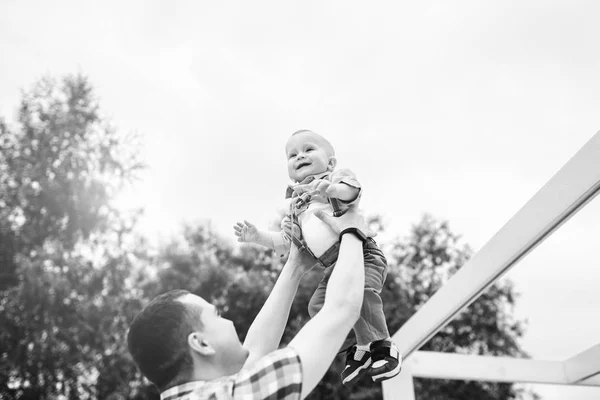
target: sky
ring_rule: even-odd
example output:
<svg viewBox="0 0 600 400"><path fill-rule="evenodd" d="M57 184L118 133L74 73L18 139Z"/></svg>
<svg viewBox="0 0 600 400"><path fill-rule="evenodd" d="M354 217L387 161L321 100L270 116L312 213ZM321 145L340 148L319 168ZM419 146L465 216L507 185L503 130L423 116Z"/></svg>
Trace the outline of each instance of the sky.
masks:
<svg viewBox="0 0 600 400"><path fill-rule="evenodd" d="M276 208L288 183L284 150L286 139L297 129L311 129L327 137L335 145L339 166L354 170L363 186L362 209L385 216L387 231L380 241L406 234L425 212L445 220L475 250L481 248L600 128L600 54L598 50L600 1L369 1L293 2L103 1L2 1L0 7L0 115L13 119L22 89L28 89L40 76L81 72L91 78L104 113L121 132L137 132L143 139L140 151L148 167L141 180L119 200L123 207L145 207L142 230L159 241L178 231L181 224L209 220L220 233L233 239L232 224L245 218L264 228L277 218ZM505 275L521 293L514 313L529 322L521 344L534 359L563 360L597 344L600 333L599 261L596 256L600 234L600 200L596 199ZM600 388L579 388L531 385L546 400L569 398L600 399Z"/></svg>

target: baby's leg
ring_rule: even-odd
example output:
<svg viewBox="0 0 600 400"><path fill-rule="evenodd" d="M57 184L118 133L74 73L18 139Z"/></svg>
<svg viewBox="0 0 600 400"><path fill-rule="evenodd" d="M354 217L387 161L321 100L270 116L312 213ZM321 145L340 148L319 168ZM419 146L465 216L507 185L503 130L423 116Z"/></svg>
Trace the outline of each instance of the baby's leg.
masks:
<svg viewBox="0 0 600 400"><path fill-rule="evenodd" d="M327 282L331 273L331 272L332 266L331 268L326 269L323 277L319 283L309 302L308 309L309 314L312 319L319 311L320 311L324 304Z"/></svg>
<svg viewBox="0 0 600 400"><path fill-rule="evenodd" d="M354 327L358 345L361 346L367 346L372 342L389 338L390 337L383 309L383 304L380 295L384 283L387 276L387 262L382 252L373 244L368 243L365 247L364 251L365 265L365 286L363 304L360 317Z"/></svg>

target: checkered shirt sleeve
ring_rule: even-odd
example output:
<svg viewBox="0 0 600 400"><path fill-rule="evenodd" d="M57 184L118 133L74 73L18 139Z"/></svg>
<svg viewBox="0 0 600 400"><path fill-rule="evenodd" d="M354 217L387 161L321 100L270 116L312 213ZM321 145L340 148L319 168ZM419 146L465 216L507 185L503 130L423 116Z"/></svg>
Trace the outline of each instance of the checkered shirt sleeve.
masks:
<svg viewBox="0 0 600 400"><path fill-rule="evenodd" d="M293 348L285 347L285 348L272 352L259 360L253 365L241 371L237 376L234 384L233 397L234 400L292 400L300 399L302 382L302 368L299 356Z"/></svg>
<svg viewBox="0 0 600 400"><path fill-rule="evenodd" d="M299 356L293 348L287 347L268 354L249 367L244 369L237 374L206 382L200 381L191 382L171 388L161 393L161 400L296 400L301 398L302 368Z"/></svg>
<svg viewBox="0 0 600 400"><path fill-rule="evenodd" d="M206 382L200 381L189 382L169 389L161 393L161 400L231 400L232 398L233 384L234 382L231 376L226 377Z"/></svg>

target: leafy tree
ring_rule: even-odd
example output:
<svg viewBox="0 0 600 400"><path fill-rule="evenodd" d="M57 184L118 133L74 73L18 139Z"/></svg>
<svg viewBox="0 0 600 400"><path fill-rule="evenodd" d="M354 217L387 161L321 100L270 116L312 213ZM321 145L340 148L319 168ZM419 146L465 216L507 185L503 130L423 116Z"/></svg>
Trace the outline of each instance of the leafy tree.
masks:
<svg viewBox="0 0 600 400"><path fill-rule="evenodd" d="M80 75L69 75L60 79L44 78L23 94L16 125L0 124L0 291L0 398L51 398L62 395L72 398L108 397L112 393L135 384L136 373L127 359L123 346L127 320L141 305L129 277L136 258L127 248L126 239L135 222L135 214L123 215L112 206L110 200L135 174L140 167L131 138L120 135L100 115L98 102L87 79Z"/></svg>
<svg viewBox="0 0 600 400"><path fill-rule="evenodd" d="M461 244L460 236L452 232L447 221L439 221L426 214L417 225L413 226L408 238L396 240L390 248L390 270L392 277L388 277L384 301L389 324L394 332L406 321L402 316L397 316L393 302L388 300L391 287L395 286L407 296L408 314L412 315L460 268L465 264L472 255L472 251L467 245ZM481 296L423 346L422 350L498 356L527 357L526 353L519 347L517 340L524 334L524 326L522 321L515 320L512 314L518 297L510 280L500 280L487 289ZM537 398L536 394L515 389L513 384L470 381L429 380L415 379L416 398L425 399L469 399L473 398L494 400L499 399L515 399L524 397Z"/></svg>
<svg viewBox="0 0 600 400"><path fill-rule="evenodd" d="M235 321L238 333L243 340L252 321L266 300L281 268L280 262L272 257L269 251L252 247L245 247L236 252L231 245L212 230L210 226L201 225L196 227L185 227L181 238L175 239L162 249L154 264L159 265L156 276L149 277L142 286L146 297L150 299L158 294L177 288L185 289L202 297L220 308L222 315Z"/></svg>

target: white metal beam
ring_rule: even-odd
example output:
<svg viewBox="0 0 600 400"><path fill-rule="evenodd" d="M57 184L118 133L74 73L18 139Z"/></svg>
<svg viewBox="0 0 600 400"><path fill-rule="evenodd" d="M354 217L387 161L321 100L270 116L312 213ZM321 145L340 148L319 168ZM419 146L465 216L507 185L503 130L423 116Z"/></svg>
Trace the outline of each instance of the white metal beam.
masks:
<svg viewBox="0 0 600 400"><path fill-rule="evenodd" d="M588 386L600 386L598 382L592 380L586 381L572 382L565 373L563 361L555 361L523 359L508 357L501 357L470 355L424 351L419 351L412 354L407 363L414 377L440 379L489 381L496 382L512 382Z"/></svg>
<svg viewBox="0 0 600 400"><path fill-rule="evenodd" d="M382 382L383 399L388 400L415 400L413 377L410 366L406 364L406 360L399 375L392 379L388 380Z"/></svg>
<svg viewBox="0 0 600 400"><path fill-rule="evenodd" d="M570 382L579 382L598 374L600 374L600 343L583 352L564 361L564 365L565 373Z"/></svg>
<svg viewBox="0 0 600 400"><path fill-rule="evenodd" d="M583 380L577 383L584 385L589 386L600 386L600 373L593 376Z"/></svg>
<svg viewBox="0 0 600 400"><path fill-rule="evenodd" d="M479 297L482 292L595 196L600 189L600 132L598 132L550 179L516 215L429 300L393 337L403 357L407 358L411 353L417 350L467 306Z"/></svg>

